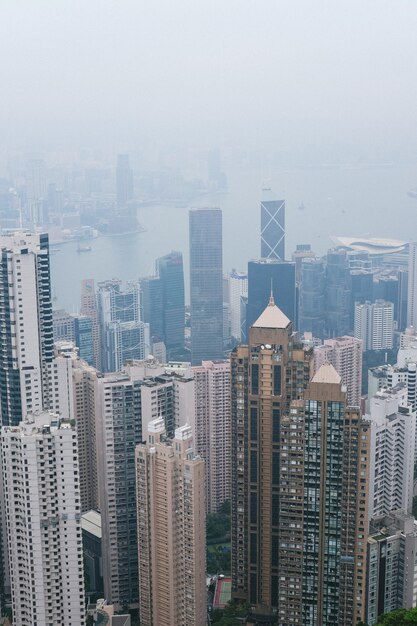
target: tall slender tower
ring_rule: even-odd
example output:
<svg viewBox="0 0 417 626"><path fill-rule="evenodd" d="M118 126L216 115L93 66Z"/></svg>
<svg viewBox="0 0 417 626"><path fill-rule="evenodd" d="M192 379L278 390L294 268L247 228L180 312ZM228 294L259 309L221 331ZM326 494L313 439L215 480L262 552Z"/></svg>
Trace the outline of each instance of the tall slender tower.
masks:
<svg viewBox="0 0 417 626"><path fill-rule="evenodd" d="M201 626L206 623L205 535L204 461L193 453L191 428L186 425L176 429L174 439L166 439L164 421L161 417L148 424L148 444L139 444L136 449L137 505L139 562L139 590L141 626L170 626L182 624L189 626Z"/></svg>
<svg viewBox="0 0 417 626"><path fill-rule="evenodd" d="M313 366L313 353L298 344L290 321L275 304L271 295L270 303L249 330L249 345L238 346L232 354L232 573L234 598L250 602L250 623L285 626L351 626L364 619L365 601L366 555L365 541L357 541L367 534L370 436L368 423L361 421L358 409L346 409L346 392L339 375L331 364L325 363L310 382Z"/></svg>
<svg viewBox="0 0 417 626"><path fill-rule="evenodd" d="M5 509L12 595L13 623L19 626L38 624L57 626L63 624L86 625L84 591L80 492L76 433L68 421L61 420L57 414L42 412L28 416L19 426L4 426L1 431L1 443L3 483L7 495Z"/></svg>
<svg viewBox="0 0 417 626"><path fill-rule="evenodd" d="M54 357L53 342L53 331L48 234L17 234L9 236L0 236L0 404L1 424L6 425L17 425L28 412L41 410L45 406L49 406L50 394L50 364Z"/></svg>
<svg viewBox="0 0 417 626"><path fill-rule="evenodd" d="M93 353L94 359L93 366L101 372L101 362L100 355L101 351L100 344L100 330L97 303L97 299L95 289L95 283L94 279L84 279L81 283L81 302L80 315L91 318L92 322L93 348Z"/></svg>
<svg viewBox="0 0 417 626"><path fill-rule="evenodd" d="M129 201L133 199L134 194L133 173L132 169L130 168L129 155L127 154L119 154L117 158L116 179L116 185L117 203L119 207L125 206Z"/></svg>
<svg viewBox="0 0 417 626"><path fill-rule="evenodd" d="M409 259L408 282L408 297L407 320L407 327L412 326L417 329L417 242L409 243Z"/></svg>
<svg viewBox="0 0 417 626"><path fill-rule="evenodd" d="M176 354L183 354L184 348L185 312L183 259L182 253L173 251L157 260L158 273L162 284L163 312L164 340L169 357Z"/></svg>
<svg viewBox="0 0 417 626"><path fill-rule="evenodd" d="M275 199L270 189L264 189L261 202L261 257L284 261L285 259L285 199L279 200Z"/></svg>
<svg viewBox="0 0 417 626"><path fill-rule="evenodd" d="M191 360L193 365L198 365L204 360L217 360L222 358L223 352L223 291L222 268L222 213L220 209L214 208L192 209L189 214L190 264L191 337Z"/></svg>
<svg viewBox="0 0 417 626"><path fill-rule="evenodd" d="M294 610L294 597L301 594L302 556L302 487L298 486L298 497L290 493L282 475L289 471L299 478L302 473L302 448L295 451L294 466L283 457L289 453L281 449L284 429L291 433L290 424L284 424L284 418L297 417L301 410L298 405L292 408L292 401L300 403L314 366L312 352L295 343L291 320L275 305L272 295L269 304L249 330L249 345L238 346L231 356L232 379L232 560L233 596L250 602L253 619L274 623L279 609L281 624L295 624L293 612L301 619L301 606ZM291 540L299 555L288 560L288 539L296 535L298 540ZM300 419L296 425L299 430L303 424Z"/></svg>

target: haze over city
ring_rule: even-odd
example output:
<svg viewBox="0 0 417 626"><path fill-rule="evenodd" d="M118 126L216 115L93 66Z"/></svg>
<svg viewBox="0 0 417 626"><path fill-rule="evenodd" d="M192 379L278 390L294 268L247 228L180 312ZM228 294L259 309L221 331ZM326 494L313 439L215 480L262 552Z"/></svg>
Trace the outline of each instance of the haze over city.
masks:
<svg viewBox="0 0 417 626"><path fill-rule="evenodd" d="M0 9L0 480L0 626L18 626L403 626L417 623L417 7L415 0L83 0L3 0Z"/></svg>

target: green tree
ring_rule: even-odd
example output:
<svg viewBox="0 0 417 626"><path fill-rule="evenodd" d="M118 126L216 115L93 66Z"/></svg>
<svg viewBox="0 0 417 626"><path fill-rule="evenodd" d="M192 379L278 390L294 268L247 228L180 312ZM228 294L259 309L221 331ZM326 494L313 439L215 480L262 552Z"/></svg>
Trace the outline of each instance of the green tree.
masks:
<svg viewBox="0 0 417 626"><path fill-rule="evenodd" d="M237 604L230 602L225 608L221 610L219 609L214 611L212 615L212 621L213 625L216 624L216 626L241 626L244 622L244 620L247 615L248 611L248 605Z"/></svg>
<svg viewBox="0 0 417 626"><path fill-rule="evenodd" d="M417 607L412 609L399 609L384 615L379 619L377 626L417 626Z"/></svg>

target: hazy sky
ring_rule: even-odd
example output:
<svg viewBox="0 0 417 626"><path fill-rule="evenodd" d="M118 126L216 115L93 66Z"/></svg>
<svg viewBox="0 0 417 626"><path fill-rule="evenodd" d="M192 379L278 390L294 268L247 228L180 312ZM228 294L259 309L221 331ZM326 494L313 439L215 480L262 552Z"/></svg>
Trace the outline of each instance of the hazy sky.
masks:
<svg viewBox="0 0 417 626"><path fill-rule="evenodd" d="M11 148L23 146L44 149L83 145L131 148L145 140L161 144L175 142L192 145L229 144L252 147L273 146L278 150L325 156L356 153L379 158L415 157L417 151L417 0L0 0L0 143Z"/></svg>

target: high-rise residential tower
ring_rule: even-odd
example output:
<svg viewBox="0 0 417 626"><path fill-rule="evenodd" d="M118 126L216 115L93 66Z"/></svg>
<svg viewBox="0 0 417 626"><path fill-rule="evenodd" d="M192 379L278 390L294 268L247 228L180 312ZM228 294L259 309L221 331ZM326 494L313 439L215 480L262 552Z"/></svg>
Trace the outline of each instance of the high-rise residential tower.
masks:
<svg viewBox="0 0 417 626"><path fill-rule="evenodd" d="M229 304L230 310L231 332L232 337L239 341L241 340L241 308L242 306L241 297L247 297L248 291L248 278L247 273L239 272L233 270L229 276Z"/></svg>
<svg viewBox="0 0 417 626"><path fill-rule="evenodd" d="M17 626L27 626L31 624L58 626L65 624L86 625L84 589L80 491L78 468L78 456L76 433L68 421L61 420L57 414L42 412L29 415L17 426L3 426L1 433L1 446L4 490L6 494L5 509L12 597L13 623Z"/></svg>
<svg viewBox="0 0 417 626"><path fill-rule="evenodd" d="M381 300L377 300L373 303L367 302L363 304L355 304L354 327L354 334L356 338L362 340L364 351L369 350L381 350L393 348L394 321L394 306L392 302L388 302Z"/></svg>
<svg viewBox="0 0 417 626"><path fill-rule="evenodd" d="M275 199L271 189L264 189L262 194L261 207L261 257L285 261L285 200L279 200Z"/></svg>
<svg viewBox="0 0 417 626"><path fill-rule="evenodd" d="M139 575L139 605L141 626L171 626L175 625L200 626L206 623L205 527L204 461L193 453L191 428L185 425L175 431L175 436L172 440L165 437L164 419L156 419L148 424L148 444L139 444L136 450L137 508Z"/></svg>
<svg viewBox="0 0 417 626"><path fill-rule="evenodd" d="M191 361L193 365L198 365L204 360L214 360L221 359L223 354L223 302L222 257L222 213L220 209L214 208L192 209L189 214L190 268L191 337Z"/></svg>
<svg viewBox="0 0 417 626"><path fill-rule="evenodd" d="M50 364L53 358L53 333L48 234L28 234L18 233L12 236L0 236L0 407L1 423L17 425L27 413L39 410L49 405Z"/></svg>
<svg viewBox="0 0 417 626"><path fill-rule="evenodd" d="M231 427L230 404L230 361L219 362L203 361L202 365L193 367L192 372L195 384L195 431L194 448L197 453L204 458L206 465L206 497L207 513L216 513L223 502L230 500L231 492Z"/></svg>
<svg viewBox="0 0 417 626"><path fill-rule="evenodd" d="M315 347L314 352L315 372L326 362L332 364L342 379L343 384L346 386L348 406L359 407L362 393L362 356L363 349L361 340L350 336L344 336L325 340L322 346Z"/></svg>
<svg viewBox="0 0 417 626"><path fill-rule="evenodd" d="M279 624L293 624L295 618L301 619L302 535L302 519L303 487L299 485L298 492L290 493L282 475L289 473L295 481L302 471L302 431L294 451L294 465L286 463L282 457L284 432L289 433L293 430L285 425L285 418L290 418L292 402L301 400L313 369L312 351L306 351L294 341L292 322L275 304L272 295L269 304L249 330L249 345L240 345L232 352L231 363L232 398L231 410L232 420L232 562L233 596L249 602L255 620L264 619L265 623L275 623L279 606ZM289 544L299 547L290 555L287 548ZM302 428L303 420L299 419L298 429ZM296 415L303 408L296 405Z"/></svg>
<svg viewBox="0 0 417 626"><path fill-rule="evenodd" d="M326 267L326 300L325 304L326 316L326 329L329 337L348 335L351 330L350 316L351 298L351 280L348 256L346 250L342 249L332 249L327 252Z"/></svg>
<svg viewBox="0 0 417 626"><path fill-rule="evenodd" d="M181 253L173 251L157 260L157 268L162 287L164 340L168 356L170 359L178 355L182 355L184 350L185 310L184 281L183 259Z"/></svg>

